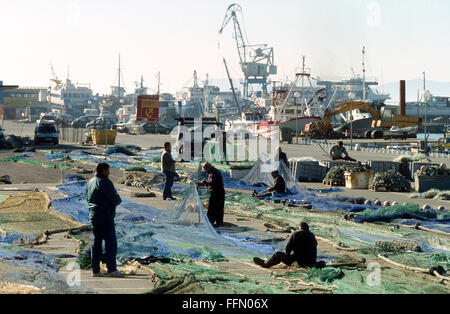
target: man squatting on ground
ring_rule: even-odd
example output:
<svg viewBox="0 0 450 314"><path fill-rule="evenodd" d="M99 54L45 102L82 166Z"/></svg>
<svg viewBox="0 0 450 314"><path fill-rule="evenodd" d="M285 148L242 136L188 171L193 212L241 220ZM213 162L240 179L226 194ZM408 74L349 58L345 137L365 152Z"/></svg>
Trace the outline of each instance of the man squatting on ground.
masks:
<svg viewBox="0 0 450 314"><path fill-rule="evenodd" d="M316 266L317 252L317 242L313 233L309 231L309 227L306 222L302 222L299 227L299 229L291 234L286 245L285 252L275 252L270 258L265 261L257 257L253 259L255 264L267 268L274 266L282 262L283 263L289 266L295 261L301 267L311 267Z"/></svg>
<svg viewBox="0 0 450 314"><path fill-rule="evenodd" d="M116 190L113 184L109 179L110 169L109 165L105 163L99 163L96 167L96 176L88 182L86 188L87 202L88 202L93 235L94 236L91 256L93 276L98 277L102 276L123 277L124 273L117 270L116 260L117 248L117 241L114 220L116 212L116 207L121 203L121 199ZM105 241L105 254L107 269L107 274L102 274L100 270L100 263L102 256L102 242Z"/></svg>
<svg viewBox="0 0 450 314"><path fill-rule="evenodd" d="M210 192L210 196L208 206L208 210L207 215L211 223L216 227L223 226L224 212L225 192L222 174L221 174L219 170L214 167L209 163L205 163L202 168L207 172L208 176L208 180L204 180L200 183L197 184L197 186L206 186Z"/></svg>
<svg viewBox="0 0 450 314"><path fill-rule="evenodd" d="M172 158L171 151L171 143L167 141L164 145L165 150L161 157L161 170L164 174L166 178L164 187L163 196L163 200L169 199L170 200L175 200L175 198L173 197L171 189L173 185L175 177L177 176L175 168L176 161Z"/></svg>
<svg viewBox="0 0 450 314"><path fill-rule="evenodd" d="M274 179L274 185L266 190L258 194L255 190L252 195L252 196L261 197L269 197L273 195L274 194L282 194L286 193L286 185L285 181L276 169L276 172L275 170L271 174Z"/></svg>
<svg viewBox="0 0 450 314"><path fill-rule="evenodd" d="M330 150L330 156L332 159L333 160L343 160L356 162L356 160L350 157L346 149L343 145L343 142L339 140L338 144L333 146ZM341 157L344 153L345 157Z"/></svg>

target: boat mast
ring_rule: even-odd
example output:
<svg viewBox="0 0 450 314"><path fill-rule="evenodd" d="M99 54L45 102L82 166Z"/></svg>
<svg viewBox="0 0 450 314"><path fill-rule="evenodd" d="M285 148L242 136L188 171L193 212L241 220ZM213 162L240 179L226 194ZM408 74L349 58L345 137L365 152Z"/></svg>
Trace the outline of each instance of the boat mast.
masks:
<svg viewBox="0 0 450 314"><path fill-rule="evenodd" d="M120 101L121 94L120 94L121 74L121 67L120 52L119 55L119 61L118 76L118 97Z"/></svg>
<svg viewBox="0 0 450 314"><path fill-rule="evenodd" d="M158 70L158 75L157 76L158 80L158 84L157 95L160 95L160 73Z"/></svg>
<svg viewBox="0 0 450 314"><path fill-rule="evenodd" d="M366 73L365 64L365 46L363 46L362 55L362 62L363 80L363 102L367 101L366 100L366 94L365 77L365 71Z"/></svg>

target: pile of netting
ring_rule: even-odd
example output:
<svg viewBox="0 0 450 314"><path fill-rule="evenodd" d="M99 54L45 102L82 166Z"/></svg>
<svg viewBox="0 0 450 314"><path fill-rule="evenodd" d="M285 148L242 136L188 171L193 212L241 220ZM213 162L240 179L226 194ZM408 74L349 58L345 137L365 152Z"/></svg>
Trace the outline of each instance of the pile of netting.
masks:
<svg viewBox="0 0 450 314"><path fill-rule="evenodd" d="M404 155L400 156L394 159L394 161L399 162L430 162L431 160L429 157L424 154L416 154L412 156Z"/></svg>
<svg viewBox="0 0 450 314"><path fill-rule="evenodd" d="M435 176L449 176L450 174L450 169L445 168L447 167L439 166L422 166L416 173L416 175Z"/></svg>
<svg viewBox="0 0 450 314"><path fill-rule="evenodd" d="M130 156L123 154L112 154L108 156L96 155L86 152L80 151L82 152L73 152L68 155L70 159L78 161L81 163L89 165L95 165L101 162L105 162L109 164L111 168L124 169L128 169L136 167L142 167L147 171L160 170L160 157L158 157L158 154L154 153L143 152L136 156Z"/></svg>
<svg viewBox="0 0 450 314"><path fill-rule="evenodd" d="M58 272L59 265L57 259L58 257L46 255L38 251L25 249L14 245L0 242L0 294L4 293L9 294L54 294L93 293L93 291L81 286L71 284L62 276Z"/></svg>
<svg viewBox="0 0 450 314"><path fill-rule="evenodd" d="M133 171L128 170L124 174L123 178L118 182L127 186L133 186L138 187L144 189L150 189L151 186L158 184L160 184L165 181L164 175L160 172L156 171L148 172Z"/></svg>
<svg viewBox="0 0 450 314"><path fill-rule="evenodd" d="M47 231L75 228L82 225L57 212L50 207L50 200L47 194L43 192L24 192L14 196L8 196L0 205L0 241L11 243L26 243L36 241Z"/></svg>
<svg viewBox="0 0 450 314"><path fill-rule="evenodd" d="M387 192L391 191L400 192L411 192L411 183L406 177L399 173L391 170L390 171L375 173L369 180L369 190L376 191L380 191Z"/></svg>
<svg viewBox="0 0 450 314"><path fill-rule="evenodd" d="M376 210L368 209L364 211L352 214L352 219L357 222L363 223L364 222L395 222L412 225L419 222L422 224L427 225L435 229L450 233L450 213L447 211L438 211L431 209L425 210L421 210L418 204L406 203L408 204L401 204L380 208Z"/></svg>
<svg viewBox="0 0 450 314"><path fill-rule="evenodd" d="M70 169L73 167L69 164L65 163L52 162L35 160L31 159L27 159L27 157L32 157L31 155L23 154L25 155L18 156L8 157L1 159L0 158L0 162L15 162L46 168L58 168L63 170Z"/></svg>
<svg viewBox="0 0 450 314"><path fill-rule="evenodd" d="M357 167L335 166L330 169L327 173L323 181L324 185L335 186L345 186L345 173L348 172L352 173L355 172L367 172L371 170L365 166Z"/></svg>
<svg viewBox="0 0 450 314"><path fill-rule="evenodd" d="M48 233L80 227L81 224L71 220L67 217L53 210L50 206L50 200L45 192L24 192L17 195L2 198L0 205L0 293L17 294L68 293L90 293L84 288L69 285L63 277L57 273L59 265L56 257L47 255L37 251L25 249L24 246L38 245L46 242Z"/></svg>
<svg viewBox="0 0 450 314"><path fill-rule="evenodd" d="M427 199L446 200L450 200L450 191L443 191L436 189L432 189L422 193L413 193L408 197L413 198Z"/></svg>

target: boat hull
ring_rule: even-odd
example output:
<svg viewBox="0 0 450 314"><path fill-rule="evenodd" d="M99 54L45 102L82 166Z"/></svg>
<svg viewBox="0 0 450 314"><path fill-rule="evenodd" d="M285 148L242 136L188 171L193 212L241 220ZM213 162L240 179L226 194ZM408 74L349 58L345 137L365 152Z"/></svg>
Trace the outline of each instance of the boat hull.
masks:
<svg viewBox="0 0 450 314"><path fill-rule="evenodd" d="M294 133L297 129L299 133L304 130L306 125L310 123L317 122L322 120L320 117L316 116L309 116L311 117L303 116L305 117L301 117L288 120L279 124L280 129L282 128L286 128L291 129Z"/></svg>

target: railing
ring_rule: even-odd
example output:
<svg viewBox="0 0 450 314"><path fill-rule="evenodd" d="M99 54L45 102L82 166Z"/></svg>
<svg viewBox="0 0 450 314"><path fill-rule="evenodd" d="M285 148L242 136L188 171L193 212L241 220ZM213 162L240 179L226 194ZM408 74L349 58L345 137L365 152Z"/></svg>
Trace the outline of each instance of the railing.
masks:
<svg viewBox="0 0 450 314"><path fill-rule="evenodd" d="M85 143L87 138L86 135L86 129L84 128L77 128L60 126L57 128L59 132L59 140L60 142L64 142L76 144L81 144Z"/></svg>
<svg viewBox="0 0 450 314"><path fill-rule="evenodd" d="M415 153L409 151L396 148L375 147L355 146L359 144L354 144L352 151L367 152L398 155L413 156ZM325 148L330 148L337 143L326 143L314 140L300 139L298 143L302 145L319 146L319 145ZM450 155L442 152L433 151L429 153L428 157L432 158L443 159L450 159ZM351 145L345 144L344 143L344 147L348 150L346 151L351 151Z"/></svg>

